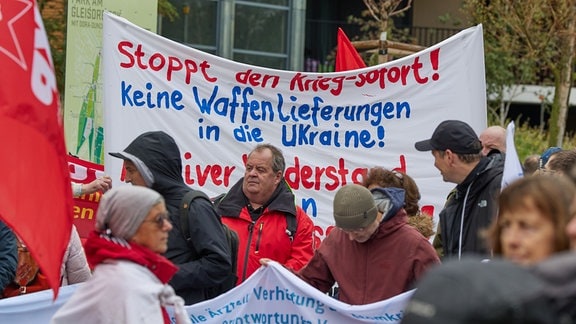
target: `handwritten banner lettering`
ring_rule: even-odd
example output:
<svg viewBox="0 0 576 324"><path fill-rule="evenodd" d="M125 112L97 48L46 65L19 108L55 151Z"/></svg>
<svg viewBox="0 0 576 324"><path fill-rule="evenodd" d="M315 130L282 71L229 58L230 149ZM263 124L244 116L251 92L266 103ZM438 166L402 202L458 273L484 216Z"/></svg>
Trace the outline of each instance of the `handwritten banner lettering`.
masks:
<svg viewBox="0 0 576 324"><path fill-rule="evenodd" d="M246 156L258 143L271 143L282 150L286 159L286 178L301 205L313 219L317 227L317 239L321 240L332 225L332 198L336 190L346 184L360 182L366 169L376 166L405 171L417 180L422 196L421 204L438 213L452 185L443 182L438 171L434 168L432 155L415 151L413 142L430 137L435 127L444 119L463 119L479 132L486 126L486 105L481 25L472 27L424 51L384 64L347 72L315 73L275 70L233 62L171 41L142 29L119 17L106 12L104 20L103 57L104 91L103 97L106 152L122 151L138 134L153 130L162 130L173 136L181 149L184 182L213 196L226 191L243 176ZM111 175L116 185L121 179L123 162L107 155L105 159L106 173Z"/></svg>
<svg viewBox="0 0 576 324"><path fill-rule="evenodd" d="M193 305L185 306L192 323L219 323L223 324L240 323L300 323L304 324L349 323L354 319L354 323L399 323L405 306L413 290L383 301L366 305L348 305L324 294L308 285L277 263L273 263L269 266L261 268L241 285L216 298ZM0 322L5 323L49 323L51 317L71 296L80 284L62 287L58 300L52 302L50 291L46 291L0 300ZM173 314L172 308L168 308L169 315Z"/></svg>

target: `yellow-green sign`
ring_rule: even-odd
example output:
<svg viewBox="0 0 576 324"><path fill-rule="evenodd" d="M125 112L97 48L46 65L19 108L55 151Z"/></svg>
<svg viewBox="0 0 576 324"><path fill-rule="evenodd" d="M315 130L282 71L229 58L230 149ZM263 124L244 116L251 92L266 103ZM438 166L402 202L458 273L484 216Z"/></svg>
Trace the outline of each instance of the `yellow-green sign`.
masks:
<svg viewBox="0 0 576 324"><path fill-rule="evenodd" d="M137 25L151 31L156 31L157 19L157 0L69 0L68 5L68 14L65 93L64 94L64 123L67 148L69 152L83 159L100 164L104 164L104 136L102 104L101 52L102 40L102 20L104 11L108 11L125 18Z"/></svg>

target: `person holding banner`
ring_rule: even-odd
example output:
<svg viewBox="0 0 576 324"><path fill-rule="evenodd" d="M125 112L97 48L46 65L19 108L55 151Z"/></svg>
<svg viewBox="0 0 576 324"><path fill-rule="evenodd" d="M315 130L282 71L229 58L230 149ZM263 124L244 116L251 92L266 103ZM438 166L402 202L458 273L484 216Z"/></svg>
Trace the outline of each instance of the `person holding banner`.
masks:
<svg viewBox="0 0 576 324"><path fill-rule="evenodd" d="M337 191L333 203L333 215L336 226L324 240L308 264L295 274L321 292L328 292L334 284L338 284L338 300L353 305L362 305L384 300L410 290L428 269L440 263L435 251L429 241L414 228L407 224L407 215L404 209L404 190L399 188L375 188L371 191L363 186L354 184L344 186ZM266 265L269 259L262 259L261 263Z"/></svg>
<svg viewBox="0 0 576 324"><path fill-rule="evenodd" d="M241 283L260 267L259 258L270 258L292 270L298 270L304 266L313 255L313 235L314 223L301 207L295 204L295 197L284 178L285 162L282 152L274 146L269 144L259 144L248 155L244 177L237 182L221 200L216 202L218 214L222 216L223 222L238 233L239 239L237 270L238 280L237 284Z"/></svg>
<svg viewBox="0 0 576 324"><path fill-rule="evenodd" d="M77 289L73 296L58 310L50 323L172 323L165 308L173 305L177 324L191 323L184 308L184 302L166 282L177 272L177 267L161 255L167 250L169 232L172 228L162 196L153 190L143 187L122 186L111 190L102 197L96 218L96 230L91 233L86 242L86 249L89 262L95 268L93 277Z"/></svg>
<svg viewBox="0 0 576 324"><path fill-rule="evenodd" d="M456 120L446 120L439 124L434 131L430 139L416 142L414 147L419 151L431 151L434 158L434 165L440 172L445 182L451 182L457 185L448 198L443 209L440 213L438 230L435 239L435 245L442 249L444 258L456 258L460 259L463 254L478 254L484 257L491 257L480 232L488 227L496 215L497 207L497 198L500 191L504 166L504 159L498 154L482 155L482 144L474 131L467 123Z"/></svg>
<svg viewBox="0 0 576 324"><path fill-rule="evenodd" d="M215 297L215 292L219 285L223 284L231 271L231 256L220 218L216 213L210 201L203 199L196 199L192 201L187 212L190 237L190 243L184 237L180 222L180 206L185 194L192 189L184 182L182 174L182 164L180 150L172 137L163 131L153 131L143 133L134 139L121 153L108 153L113 156L124 160L125 178L126 182L136 186L143 186L153 189L162 195L165 201L173 226L169 236L168 249L164 255L180 268L170 282L178 295L185 299L186 306Z"/></svg>

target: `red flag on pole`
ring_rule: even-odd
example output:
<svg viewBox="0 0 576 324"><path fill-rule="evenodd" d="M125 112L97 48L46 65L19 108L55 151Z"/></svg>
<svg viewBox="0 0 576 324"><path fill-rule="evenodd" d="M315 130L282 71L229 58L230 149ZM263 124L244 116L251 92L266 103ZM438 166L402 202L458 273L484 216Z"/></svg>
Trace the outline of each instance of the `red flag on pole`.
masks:
<svg viewBox="0 0 576 324"><path fill-rule="evenodd" d="M338 28L337 46L336 59L335 70L336 72L352 70L358 69L366 67L366 65L342 29Z"/></svg>
<svg viewBox="0 0 576 324"><path fill-rule="evenodd" d="M71 231L73 203L59 103L59 97L49 45L41 17L35 0L0 0L0 64L2 71L0 78L0 216L24 242L37 262L57 297L60 283L60 269Z"/></svg>

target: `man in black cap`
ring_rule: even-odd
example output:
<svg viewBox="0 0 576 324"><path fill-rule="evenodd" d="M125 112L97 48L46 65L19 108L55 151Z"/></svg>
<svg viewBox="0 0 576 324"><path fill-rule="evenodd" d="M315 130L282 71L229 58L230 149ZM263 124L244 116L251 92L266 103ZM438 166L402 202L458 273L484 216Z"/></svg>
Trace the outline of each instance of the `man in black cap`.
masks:
<svg viewBox="0 0 576 324"><path fill-rule="evenodd" d="M496 214L497 208L497 197L500 191L504 163L502 159L491 156L485 157L481 154L482 144L473 129L467 124L461 121L453 120L446 120L439 124L433 133L431 139L415 142L415 148L419 151L431 151L435 160L434 165L440 172L444 181L457 184L456 188L451 192L443 209L440 213L440 217L438 229L434 244L437 249L441 248L443 257L449 258L454 257L460 258L463 254L472 253L488 257L489 253L484 240L479 234L482 229L487 228Z"/></svg>
<svg viewBox="0 0 576 324"><path fill-rule="evenodd" d="M153 131L143 133L134 139L122 152L109 153L110 155L124 160L125 181L133 185L151 188L163 196L173 227L169 234L168 241L168 249L164 256L177 265L179 269L169 282L179 296L185 300L187 306L211 298L219 285L223 284L228 277L232 267L231 257L226 238L222 229L221 220L208 200L202 199L195 199L191 202L188 212L188 224L191 235L189 243L184 236L180 221L180 205L184 196L191 188L186 185L182 176L182 165L180 151L173 138L164 132L160 131Z"/></svg>

